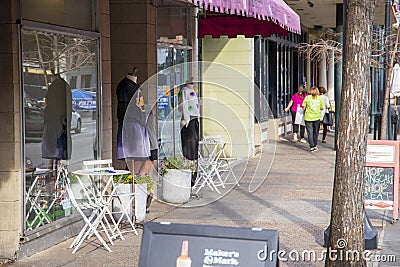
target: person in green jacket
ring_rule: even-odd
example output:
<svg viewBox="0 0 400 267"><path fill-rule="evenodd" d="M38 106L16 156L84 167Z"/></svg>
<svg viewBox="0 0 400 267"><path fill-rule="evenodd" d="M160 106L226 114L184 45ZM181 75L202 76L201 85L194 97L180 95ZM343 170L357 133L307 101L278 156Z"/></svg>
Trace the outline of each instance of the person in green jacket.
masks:
<svg viewBox="0 0 400 267"><path fill-rule="evenodd" d="M314 153L314 152L318 150L317 145L320 121L321 115L320 111L325 109L325 105L323 99L319 95L319 91L317 87L312 87L310 90L310 94L304 100L302 105L305 111L304 120L305 120L306 128L308 135L310 148L310 152Z"/></svg>

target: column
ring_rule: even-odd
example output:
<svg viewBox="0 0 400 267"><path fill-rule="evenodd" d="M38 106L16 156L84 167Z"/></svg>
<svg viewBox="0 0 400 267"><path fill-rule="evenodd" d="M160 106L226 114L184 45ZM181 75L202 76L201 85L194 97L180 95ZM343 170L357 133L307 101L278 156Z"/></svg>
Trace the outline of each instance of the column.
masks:
<svg viewBox="0 0 400 267"><path fill-rule="evenodd" d="M115 93L111 84L111 51L110 38L111 40L110 31L110 9L109 0L99 0L98 17L101 22L98 26L98 29L101 35L100 39L101 45L101 72L102 84L102 99L101 103L102 107L101 126L101 131L98 136L99 138L97 144L102 146L100 150L103 155L99 155L104 159L108 159L112 158L113 145L112 142L113 130L112 119L112 97Z"/></svg>
<svg viewBox="0 0 400 267"><path fill-rule="evenodd" d="M21 124L20 103L21 95L19 79L20 69L19 65L18 26L16 22L18 18L19 10L19 1L9 0L5 0L1 2L0 15L0 58L0 97L2 100L0 107L0 122L2 122L2 133L0 136L0 170L1 174L0 179L0 237L0 258L5 259L14 259L19 247L19 239L22 235L22 212L23 191L21 187L22 173L21 150L22 152L21 139Z"/></svg>
<svg viewBox="0 0 400 267"><path fill-rule="evenodd" d="M115 93L115 89L119 81L136 66L139 71L139 83L143 83L157 72L157 55L156 32L156 7L150 1L144 0L127 0L123 1L117 0L110 0L110 16L111 56L112 60L111 65L111 81L112 113L109 118L113 123L112 145L114 162L118 162L115 160L116 150L116 129L118 129L118 123L116 117L117 98ZM155 103L157 96L157 85L155 84L143 91L146 103ZM123 167L123 163L116 167Z"/></svg>
<svg viewBox="0 0 400 267"><path fill-rule="evenodd" d="M328 52L329 61L328 65L327 76L327 83L328 97L332 104L334 103L335 99L335 91L334 93L335 85L335 66L334 62L335 58L334 52L333 50Z"/></svg>
<svg viewBox="0 0 400 267"><path fill-rule="evenodd" d="M326 52L324 52L322 57L319 63L319 78L318 85L319 87L323 87L327 88L327 65L326 56L327 56Z"/></svg>
<svg viewBox="0 0 400 267"><path fill-rule="evenodd" d="M347 4L346 0L344 0L343 4L336 4L336 33L344 33L336 38L338 42L342 43L342 61L335 63L335 148L336 144L338 129L338 125L340 117L340 106L342 86L342 69L343 67L342 62L344 62L344 52L345 46L343 45L345 37L344 34L345 17L344 17Z"/></svg>

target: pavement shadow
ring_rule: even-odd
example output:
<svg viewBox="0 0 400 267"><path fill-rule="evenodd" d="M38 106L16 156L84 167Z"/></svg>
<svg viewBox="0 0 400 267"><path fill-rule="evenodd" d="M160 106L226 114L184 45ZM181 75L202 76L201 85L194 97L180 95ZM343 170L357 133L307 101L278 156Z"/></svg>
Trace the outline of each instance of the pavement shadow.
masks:
<svg viewBox="0 0 400 267"><path fill-rule="evenodd" d="M313 236L314 236L316 243L323 245L323 232L325 230L317 226L304 219L297 216L278 206L268 201L246 191L242 188L236 188L236 191L256 202L272 210L281 215L290 221L291 221L297 225L302 228ZM315 233L322 233L318 235Z"/></svg>

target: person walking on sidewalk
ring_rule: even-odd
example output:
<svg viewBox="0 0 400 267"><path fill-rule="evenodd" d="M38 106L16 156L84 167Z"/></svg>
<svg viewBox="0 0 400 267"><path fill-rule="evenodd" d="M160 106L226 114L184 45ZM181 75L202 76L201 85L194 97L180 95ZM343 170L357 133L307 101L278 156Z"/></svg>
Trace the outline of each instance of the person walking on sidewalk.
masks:
<svg viewBox="0 0 400 267"><path fill-rule="evenodd" d="M295 121L297 109L302 107L303 102L305 98L307 95L307 91L304 85L300 85L296 94L294 94L289 102L287 107L285 108L285 112L288 112L291 107L292 122L293 132L293 141L295 142L299 141L299 136L300 138L300 142L302 143L306 143L306 142L304 138L305 130L305 126L300 124L296 124ZM298 135L299 133L299 127L300 129L300 136Z"/></svg>
<svg viewBox="0 0 400 267"><path fill-rule="evenodd" d="M319 92L318 88L314 86L310 90L310 94L304 99L303 103L303 107L305 111L304 117L308 136L309 140L310 150L312 153L318 150L317 144L319 128L321 113L320 111L325 109L325 105L320 95L319 97Z"/></svg>
<svg viewBox="0 0 400 267"><path fill-rule="evenodd" d="M328 124L323 123L323 120L326 113L330 114L329 113L330 104L328 96L326 95L327 91L325 87L318 87L320 94L325 106L325 109L321 111L321 123L323 127L323 130L322 143L326 143L326 138L328 130Z"/></svg>

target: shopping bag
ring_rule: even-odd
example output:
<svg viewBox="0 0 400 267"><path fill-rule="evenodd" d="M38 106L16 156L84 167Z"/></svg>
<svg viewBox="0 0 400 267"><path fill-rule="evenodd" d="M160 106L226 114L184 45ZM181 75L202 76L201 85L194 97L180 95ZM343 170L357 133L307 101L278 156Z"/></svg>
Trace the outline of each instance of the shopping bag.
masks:
<svg viewBox="0 0 400 267"><path fill-rule="evenodd" d="M304 109L302 108L297 108L295 120L295 124L296 124L300 125L305 126L304 115Z"/></svg>
<svg viewBox="0 0 400 267"><path fill-rule="evenodd" d="M327 112L329 113L325 113L322 123L326 125L331 126L333 125L333 117L331 112Z"/></svg>

